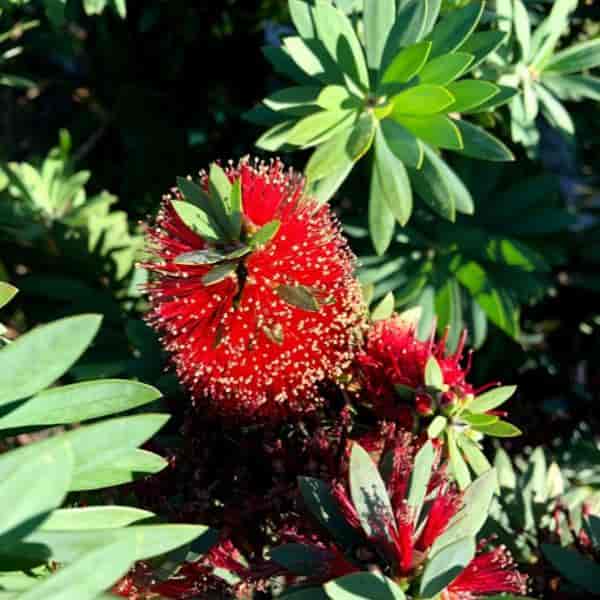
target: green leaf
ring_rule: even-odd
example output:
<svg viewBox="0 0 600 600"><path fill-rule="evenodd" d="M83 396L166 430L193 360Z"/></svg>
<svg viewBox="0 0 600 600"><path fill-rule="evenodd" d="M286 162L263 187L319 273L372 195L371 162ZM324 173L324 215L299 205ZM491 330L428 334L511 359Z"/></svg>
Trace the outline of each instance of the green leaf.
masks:
<svg viewBox="0 0 600 600"><path fill-rule="evenodd" d="M499 417L495 415L481 414L474 414L467 412L463 412L460 416L461 420L475 427L483 425L489 425L495 423L499 421Z"/></svg>
<svg viewBox="0 0 600 600"><path fill-rule="evenodd" d="M458 436L457 441L459 446L462 450L469 465L478 476L481 475L491 469L492 467L477 443L472 440L465 434Z"/></svg>
<svg viewBox="0 0 600 600"><path fill-rule="evenodd" d="M176 213L186 226L203 238L208 241L216 241L225 235L220 226L206 212L194 205L188 202L178 201L172 201L171 203Z"/></svg>
<svg viewBox="0 0 600 600"><path fill-rule="evenodd" d="M24 540L28 543L15 547L12 551L22 552L24 556L38 556L40 551L38 544L45 546L51 551L54 560L58 562L71 563L85 553L107 544L121 541L134 543L134 550L131 557L134 561L143 560L162 555L192 542L200 547L209 548L211 543L215 541L213 533L208 527L201 525L133 525L129 527L70 531L52 530L37 530Z"/></svg>
<svg viewBox="0 0 600 600"><path fill-rule="evenodd" d="M506 86L497 86L500 91L488 100L473 109L462 111L466 114L474 114L493 110L511 101L519 92L517 89Z"/></svg>
<svg viewBox="0 0 600 600"><path fill-rule="evenodd" d="M378 304L371 313L371 320L375 322L381 320L385 320L391 317L393 314L395 306L395 301L393 293L389 292Z"/></svg>
<svg viewBox="0 0 600 600"><path fill-rule="evenodd" d="M435 114L443 111L449 106L453 105L455 101L454 96L444 87L434 85L424 84L411 87L392 98L393 108L392 114L395 119L401 119L403 115L419 116Z"/></svg>
<svg viewBox="0 0 600 600"><path fill-rule="evenodd" d="M526 63L529 59L531 54L531 25L528 12L522 0L513 0L513 17L515 37L516 37L521 53L522 60Z"/></svg>
<svg viewBox="0 0 600 600"><path fill-rule="evenodd" d="M356 35L351 22L341 11L325 0L315 0L313 9L314 21L318 37L334 60L346 74L365 89L369 89L369 76L363 53L362 47Z"/></svg>
<svg viewBox="0 0 600 600"><path fill-rule="evenodd" d="M46 578L29 590L19 594L19 600L93 600L129 570L133 561L134 543L130 540L125 539L110 544L106 546L93 549L74 560L71 564Z"/></svg>
<svg viewBox="0 0 600 600"><path fill-rule="evenodd" d="M468 467L458 446L456 439L457 434L455 432L453 428L448 428L447 432L448 452L451 469L454 477L460 489L463 490L471 483L471 478Z"/></svg>
<svg viewBox="0 0 600 600"><path fill-rule="evenodd" d="M542 544L541 548L544 555L556 569L560 573L564 575L569 581L581 587L589 593L594 594L600 594L600 566L595 563L591 560L579 555L576 551L570 549L548 544Z"/></svg>
<svg viewBox="0 0 600 600"><path fill-rule="evenodd" d="M464 80L450 83L447 88L450 93L455 97L455 102L447 108L453 112L464 112L478 107L500 93L500 88L490 82L478 80Z"/></svg>
<svg viewBox="0 0 600 600"><path fill-rule="evenodd" d="M474 56L474 60L469 65L468 70L471 71L477 67L492 53L496 51L499 47L505 43L509 36L508 32L500 31L487 31L483 32L475 32L461 47L461 52L470 54Z"/></svg>
<svg viewBox="0 0 600 600"><path fill-rule="evenodd" d="M409 219L412 211L412 190L405 166L389 148L382 130L378 128L375 137L375 150L374 167L375 175L379 180L379 188L390 210L400 224L404 226Z"/></svg>
<svg viewBox="0 0 600 600"><path fill-rule="evenodd" d="M475 557L476 547L476 543L474 538L469 536L458 540L446 546L436 553L432 555L425 567L421 581L420 588L420 596L424 598L435 598L455 580L471 561Z"/></svg>
<svg viewBox="0 0 600 600"><path fill-rule="evenodd" d="M467 69L474 60L474 55L462 52L455 52L457 53L444 55L433 59L426 64L419 74L419 81L423 84L434 84L443 86L459 78Z"/></svg>
<svg viewBox="0 0 600 600"><path fill-rule="evenodd" d="M260 49L265 57L273 67L274 71L278 74L288 78L299 84L313 84L314 82L296 62L291 56L289 51L283 47L273 46L264 46Z"/></svg>
<svg viewBox="0 0 600 600"><path fill-rule="evenodd" d="M399 0L397 3L397 17L393 27L389 34L385 47L382 62L384 68L389 65L400 49L409 47L414 45L420 41L424 35L427 24L428 8L431 8L432 0Z"/></svg>
<svg viewBox="0 0 600 600"><path fill-rule="evenodd" d="M423 36L428 35L434 28L437 22L440 15L443 0L427 0L427 10L426 21L425 25L423 29Z"/></svg>
<svg viewBox="0 0 600 600"><path fill-rule="evenodd" d="M18 289L11 285L5 282L0 281L0 308L2 308L10 302L18 292Z"/></svg>
<svg viewBox="0 0 600 600"><path fill-rule="evenodd" d="M292 115L305 116L306 112L306 105L316 104L320 93L323 88L319 86L296 86L279 90L263 100L264 105L273 111L283 111L287 114ZM331 86L337 88L338 86Z"/></svg>
<svg viewBox="0 0 600 600"><path fill-rule="evenodd" d="M424 154L423 144L413 135L400 125L391 119L386 119L380 122L380 129L390 150L398 159L408 167L419 169L423 166Z"/></svg>
<svg viewBox="0 0 600 600"><path fill-rule="evenodd" d="M69 489L73 467L73 456L68 446L64 444L56 444L52 447L42 446L34 447L30 455L19 461L14 461L14 453L9 452L0 458L0 471L2 475L0 486L0 496L3 500L4 507L0 517L0 547L6 544L16 532L10 533L14 529L24 525L28 521L49 512L61 504Z"/></svg>
<svg viewBox="0 0 600 600"><path fill-rule="evenodd" d="M311 312L317 312L319 309L319 304L312 291L308 287L300 285L280 285L275 289L275 293L286 303L299 309Z"/></svg>
<svg viewBox="0 0 600 600"><path fill-rule="evenodd" d="M516 390L516 386L501 386L488 391L476 397L468 406L468 410L473 413L484 413L499 407L511 397L513 396Z"/></svg>
<svg viewBox="0 0 600 600"><path fill-rule="evenodd" d="M135 449L120 454L116 458L96 465L93 470L78 470L72 481L71 488L78 491L91 490L116 486L132 482L141 477L158 473L166 467L168 463L163 457L148 451L140 449Z"/></svg>
<svg viewBox="0 0 600 600"><path fill-rule="evenodd" d="M318 479L307 477L299 477L298 480L299 487L305 504L312 515L319 521L322 526L326 528L336 541L344 546L352 546L359 542L360 538L354 529L347 523L331 493L329 485Z"/></svg>
<svg viewBox="0 0 600 600"><path fill-rule="evenodd" d="M279 230L281 224L280 220L275 219L265 224L250 238L249 243L250 247L253 248L264 246L274 238Z"/></svg>
<svg viewBox="0 0 600 600"><path fill-rule="evenodd" d="M437 415L432 421L427 429L428 437L432 439L439 437L446 427L447 423L447 418L441 415Z"/></svg>
<svg viewBox="0 0 600 600"><path fill-rule="evenodd" d="M178 176L177 183L180 191L187 203L176 201L172 203L175 209L186 225L202 234L205 230L209 238L218 238L226 235L229 230L229 220L226 214L224 200L214 192L215 188L211 186L211 197L201 187L189 179ZM199 210L194 212L188 207L188 202ZM211 175L214 171L216 178L219 175L211 168ZM223 191L227 191L223 182ZM221 169L221 175L225 177Z"/></svg>
<svg viewBox="0 0 600 600"><path fill-rule="evenodd" d="M306 148L326 141L342 129L347 127L349 121L354 115L354 111L340 110L323 110L306 117L298 121L291 129L286 138L286 143Z"/></svg>
<svg viewBox="0 0 600 600"><path fill-rule="evenodd" d="M213 266L209 272L202 276L201 280L205 287L223 282L227 278L234 274L237 268L237 263L225 263Z"/></svg>
<svg viewBox="0 0 600 600"><path fill-rule="evenodd" d="M445 116L439 114L422 117L394 114L394 118L403 126L416 136L426 143L436 147L457 150L462 149L463 145L462 138L459 130L452 120Z"/></svg>
<svg viewBox="0 0 600 600"><path fill-rule="evenodd" d="M408 491L407 504L411 509L411 513L414 517L413 521L418 522L421 511L426 494L436 456L436 453L432 443L428 440L421 448L416 455L414 461L414 466L410 476Z"/></svg>
<svg viewBox="0 0 600 600"><path fill-rule="evenodd" d="M424 148L425 158L421 171L411 171L411 180L420 196L432 209L445 218L451 221L455 220L455 213L457 209L464 213L472 214L474 210L474 204L470 193L464 184L437 153L426 145Z"/></svg>
<svg viewBox="0 0 600 600"><path fill-rule="evenodd" d="M346 128L319 147L310 158L306 168L306 174L311 183L337 173L347 173L354 162L358 161L369 149L373 140L376 122L372 112L364 112L353 126Z"/></svg>
<svg viewBox="0 0 600 600"><path fill-rule="evenodd" d="M525 77L522 82L523 91L522 94L523 108L524 106L523 121L524 123L533 125L539 111L539 105L538 98L532 79L529 77Z"/></svg>
<svg viewBox="0 0 600 600"><path fill-rule="evenodd" d="M138 382L122 380L99 380L53 388L43 391L0 419L0 429L33 426L53 425L75 423L126 411L157 400L161 394L156 388Z"/></svg>
<svg viewBox="0 0 600 600"><path fill-rule="evenodd" d="M395 57L384 73L382 80L382 84L399 83L407 83L420 72L427 62L431 49L431 42L423 42L421 43L412 45L401 50Z"/></svg>
<svg viewBox="0 0 600 600"><path fill-rule="evenodd" d="M492 469L481 475L465 490L463 498L463 505L459 512L453 517L444 533L436 539L431 549L432 556L438 553L440 549L464 537L475 537L487 520L492 500L496 490L497 482L496 470Z"/></svg>
<svg viewBox="0 0 600 600"><path fill-rule="evenodd" d="M54 511L42 525L43 530L82 530L105 529L125 527L139 521L154 517L153 513L136 508L123 506L91 506L93 507L60 509Z"/></svg>
<svg viewBox="0 0 600 600"><path fill-rule="evenodd" d="M477 1L469 4L463 8L452 11L435 27L430 37L433 44L431 55L432 58L457 51L466 41L475 30L482 16L484 7L484 2Z"/></svg>
<svg viewBox="0 0 600 600"><path fill-rule="evenodd" d="M388 527L395 527L395 518L385 484L375 464L369 455L356 441L352 446L349 468L349 479L351 498L360 520L361 525L367 537L376 537L388 532Z"/></svg>
<svg viewBox="0 0 600 600"><path fill-rule="evenodd" d="M500 488L515 489L517 482L516 475L509 456L503 448L499 448L496 453L494 461L494 467L498 475L498 483Z"/></svg>
<svg viewBox="0 0 600 600"><path fill-rule="evenodd" d="M548 91L541 85L535 85L535 89L542 107L542 111L547 121L554 127L564 132L569 135L575 134L575 126L569 113L563 105Z"/></svg>
<svg viewBox="0 0 600 600"><path fill-rule="evenodd" d="M366 599L377 600L405 600L406 598L400 587L390 579L379 574L366 572L359 572L343 576L328 582L324 585L325 594L332 600L362 600Z"/></svg>
<svg viewBox="0 0 600 600"><path fill-rule="evenodd" d="M0 406L30 396L50 385L68 370L88 347L98 330L101 320L100 315L82 315L59 320L36 328L0 350L0 378L2 385L0 392Z"/></svg>
<svg viewBox="0 0 600 600"><path fill-rule="evenodd" d="M292 129L296 125L297 121L290 120L277 124L270 128L258 138L255 144L259 148L264 150L273 152L278 150L283 147L286 143L287 138Z"/></svg>
<svg viewBox="0 0 600 600"><path fill-rule="evenodd" d="M363 15L367 63L369 68L375 72L380 68L385 44L396 18L396 4L395 0L381 0L374 2L371 0L364 1L364 10Z"/></svg>
<svg viewBox="0 0 600 600"><path fill-rule="evenodd" d="M353 166L353 163L348 163L330 174L321 178L316 182L309 181L308 193L317 200L320 205L328 201L338 190L347 178L351 171Z"/></svg>
<svg viewBox="0 0 600 600"><path fill-rule="evenodd" d="M285 568L295 575L305 576L309 576L316 572L321 568L324 557L323 552L314 547L297 543L291 543L273 548L270 552L270 556L273 561Z"/></svg>
<svg viewBox="0 0 600 600"><path fill-rule="evenodd" d="M503 438L516 437L522 435L522 431L510 423L503 421L499 421L489 425L481 425L474 428L481 432L490 436Z"/></svg>
<svg viewBox="0 0 600 600"><path fill-rule="evenodd" d="M323 179L333 174L352 167L353 163L353 159L348 153L348 144L354 128L349 127L335 135L317 148L308 161L305 171L307 177L312 183Z"/></svg>
<svg viewBox="0 0 600 600"><path fill-rule="evenodd" d="M426 364L425 373L425 384L430 387L437 389L442 389L444 383L444 379L442 371L439 364L437 360L434 356L430 356Z"/></svg>
<svg viewBox="0 0 600 600"><path fill-rule="evenodd" d="M310 4L304 0L288 0L289 11L292 21L298 32L303 38L313 38L315 35L315 31L313 19L310 8Z"/></svg>
<svg viewBox="0 0 600 600"><path fill-rule="evenodd" d="M544 70L566 74L573 73L593 68L600 65L600 39L595 39L572 46L564 51L558 53L549 61Z"/></svg>
<svg viewBox="0 0 600 600"><path fill-rule="evenodd" d="M368 218L370 235L375 249L378 255L384 254L392 241L396 220L385 199L374 164L370 182L369 211Z"/></svg>
<svg viewBox="0 0 600 600"><path fill-rule="evenodd" d="M591 99L596 101L600 100L600 78L586 75L563 75L550 73L542 75L541 82L545 88L563 100L572 100L579 101L583 98Z"/></svg>
<svg viewBox="0 0 600 600"><path fill-rule="evenodd" d="M508 147L495 137L483 129L461 119L456 119L455 123L460 130L463 142L463 146L461 153L472 158L491 161L505 162L515 160L514 156Z"/></svg>

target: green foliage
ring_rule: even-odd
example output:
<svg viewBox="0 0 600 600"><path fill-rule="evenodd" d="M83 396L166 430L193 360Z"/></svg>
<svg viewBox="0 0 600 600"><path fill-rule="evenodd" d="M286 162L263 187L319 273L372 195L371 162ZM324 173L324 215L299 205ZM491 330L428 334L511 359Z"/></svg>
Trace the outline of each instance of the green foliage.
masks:
<svg viewBox="0 0 600 600"><path fill-rule="evenodd" d="M545 175L512 181L515 168L485 170L479 167L475 170L461 169L464 180L482 201L473 217L460 217L452 224L442 221L423 211L418 211L384 256L362 256L359 276L363 285L372 284L374 301L393 291L398 308L415 305L422 308L420 335L429 336L435 316L441 331L450 326L449 347L454 348L464 327L468 327L472 336L471 343L478 348L486 339L489 321L516 340L520 337L520 306L541 300L552 286L551 269L564 260L560 244L561 238L575 221L574 215L561 206L555 178ZM367 234L365 228L352 225L348 234L365 239Z"/></svg>
<svg viewBox="0 0 600 600"><path fill-rule="evenodd" d="M539 142L539 131L535 120L540 113L549 124L568 137L575 133L575 125L568 111L560 101L588 99L599 99L600 79L585 73L590 69L600 66L600 40L591 40L560 49L559 44L562 36L567 33L571 16L578 3L573 0L557 0L546 18L534 27L526 7L522 0L514 0L514 2L499 2L497 6L500 28L510 34L509 43L499 49L493 56L483 72L500 84L518 87L522 93L514 97L509 104L511 123L511 137L514 142L523 144L531 153L535 153Z"/></svg>
<svg viewBox="0 0 600 600"><path fill-rule="evenodd" d="M5 505L0 524L0 585L6 595L33 600L44 598L96 599L131 567L134 561L164 554L209 533L205 526L167 525L138 525L154 516L151 512L125 507L60 508L68 492L114 486L162 469L167 464L159 456L137 449L167 421L166 415L141 414L134 416L108 419L50 437L0 455L1 492ZM100 319L92 314L66 319L37 328L0 350L0 369L2 378L0 430L6 435L58 424L70 424L132 410L155 400L161 393L145 384L125 381L99 381L44 389L65 373L87 347L98 330ZM51 564L61 566L55 574Z"/></svg>
<svg viewBox="0 0 600 600"><path fill-rule="evenodd" d="M383 253L391 240L395 220L405 226L413 211L413 187L425 203L444 218L454 222L456 212L472 213L472 204L463 202L454 193L456 176L439 155L439 150L446 149L489 160L512 160L512 154L500 141L474 124L464 124L458 113L475 112L501 94L501 88L489 82L461 78L504 40L504 36L488 32L489 45L478 43L473 54L461 50L469 43L482 15L483 3L472 3L450 14L433 27L439 13L439 3L424 4L430 11L393 2L375 3L365 0L362 18L362 36L358 35L352 23L341 11L325 0L317 0L313 3L290 0L290 12L299 36L285 38L281 49L270 48L266 55L276 69L284 63L289 67L282 70L299 85L276 92L248 116L274 125L257 142L259 147L271 151L317 147L305 168L309 185L323 201L333 194L358 161L374 146L371 194L369 204L371 237L378 253ZM428 170L436 171L441 186L445 186L443 202L439 202L440 191L427 189L423 182ZM510 100L507 94L500 103Z"/></svg>

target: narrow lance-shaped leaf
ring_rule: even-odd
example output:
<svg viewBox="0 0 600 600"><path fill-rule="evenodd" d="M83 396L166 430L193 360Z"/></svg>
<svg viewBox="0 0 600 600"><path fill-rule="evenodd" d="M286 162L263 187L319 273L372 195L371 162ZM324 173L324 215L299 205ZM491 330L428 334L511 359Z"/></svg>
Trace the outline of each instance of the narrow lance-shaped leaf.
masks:
<svg viewBox="0 0 600 600"><path fill-rule="evenodd" d="M359 516L362 527L368 537L376 537L387 534L389 528L395 528L395 519L386 487L376 466L368 453L359 444L354 443L351 451L349 471L350 490L353 503Z"/></svg>
<svg viewBox="0 0 600 600"><path fill-rule="evenodd" d="M474 31L482 16L484 7L484 2L478 1L469 4L463 8L452 11L434 28L430 38L433 44L431 56L434 57L453 52L460 48Z"/></svg>
<svg viewBox="0 0 600 600"><path fill-rule="evenodd" d="M370 189L368 215L370 236L374 247L378 255L384 254L391 242L393 237L396 221L394 215L389 208L384 195L377 173L376 168L374 163L370 183Z"/></svg>
<svg viewBox="0 0 600 600"><path fill-rule="evenodd" d="M389 209L401 225L405 225L410 217L412 210L412 191L406 169L404 165L389 148L382 130L378 128L375 137L375 150L374 167L375 175L378 179L379 188L383 195Z"/></svg>
<svg viewBox="0 0 600 600"><path fill-rule="evenodd" d="M101 317L97 315L82 315L59 320L39 327L22 336L8 346L0 350L0 377L3 386L0 392L0 406L31 395L50 385L70 368L92 341L100 325ZM35 356L35 362L30 361Z"/></svg>

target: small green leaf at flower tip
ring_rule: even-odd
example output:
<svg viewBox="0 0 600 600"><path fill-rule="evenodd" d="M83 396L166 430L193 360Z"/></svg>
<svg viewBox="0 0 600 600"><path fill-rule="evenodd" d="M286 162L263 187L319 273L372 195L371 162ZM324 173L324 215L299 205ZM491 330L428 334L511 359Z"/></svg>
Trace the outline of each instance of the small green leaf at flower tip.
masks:
<svg viewBox="0 0 600 600"><path fill-rule="evenodd" d="M440 366L437 360L434 356L430 356L426 364L425 373L425 384L430 387L441 390L444 384L444 380L442 371Z"/></svg>
<svg viewBox="0 0 600 600"><path fill-rule="evenodd" d="M264 325L262 328L263 332L267 337L271 341L279 345L283 343L284 339L284 335L282 327L279 323L277 323L271 326Z"/></svg>
<svg viewBox="0 0 600 600"><path fill-rule="evenodd" d="M184 265L209 265L218 263L226 260L226 255L215 249L207 248L209 249L198 250L187 252L177 256L174 262L175 264Z"/></svg>
<svg viewBox="0 0 600 600"><path fill-rule="evenodd" d="M264 246L275 237L280 227L281 223L279 220L275 219L262 226L255 234L250 237L249 244L252 249L259 247Z"/></svg>
<svg viewBox="0 0 600 600"><path fill-rule="evenodd" d="M223 264L218 264L202 277L202 283L207 286L213 285L221 282L234 273L238 265L234 263L225 263Z"/></svg>
<svg viewBox="0 0 600 600"><path fill-rule="evenodd" d="M320 307L318 300L313 293L308 287L300 285L280 285L275 289L275 293L285 302L297 308L311 312L317 312Z"/></svg>

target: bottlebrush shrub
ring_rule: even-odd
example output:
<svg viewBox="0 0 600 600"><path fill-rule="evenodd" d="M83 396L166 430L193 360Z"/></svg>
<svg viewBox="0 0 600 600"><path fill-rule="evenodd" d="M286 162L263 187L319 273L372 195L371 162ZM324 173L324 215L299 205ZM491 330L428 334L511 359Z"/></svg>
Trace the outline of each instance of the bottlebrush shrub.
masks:
<svg viewBox="0 0 600 600"><path fill-rule="evenodd" d="M273 548L270 556L299 587L292 586L290 597L307 598L442 598L447 600L468 599L499 593L523 594L526 590L526 578L517 571L504 547L485 549L485 544L477 544L475 536L485 522L496 485L496 474L492 470L481 476L463 494L454 487L438 464L439 455L431 442L425 443L417 453L405 439L383 458L380 472L368 453L357 443L352 448L347 485L339 482L331 486L317 479L301 478L300 485L306 505L327 534L298 534L293 543ZM324 591L310 587L321 583Z"/></svg>
<svg viewBox="0 0 600 600"><path fill-rule="evenodd" d="M249 119L273 125L257 142L258 147L272 151L294 148L317 148L306 166L306 176L319 198L327 199L337 190L358 160L374 146L374 156L369 211L371 236L377 252L383 254L392 239L395 219L403 226L411 216L413 201L412 186L430 208L445 218L454 220L456 211L472 213L474 208L469 193L438 153L441 148L487 160L512 160L512 154L498 139L460 117L502 105L514 95L515 90L485 81L462 78L480 64L507 37L503 32L474 32L482 16L484 2L476 2L452 12L435 26L441 2L400 2L397 8L395 0L365 0L362 15L363 40L346 15L327 0L289 0L289 9L299 35L285 38L281 48L267 47L264 53L276 70L296 82L297 86L284 89L265 99L263 104L248 115Z"/></svg>
<svg viewBox="0 0 600 600"><path fill-rule="evenodd" d="M354 259L329 208L304 193L303 178L276 161L266 164L245 160L224 170L216 164L195 183L190 179L179 179L179 188L165 197L155 225L148 230L148 248L157 260L145 264L153 278L147 288L152 307L148 322L162 333L166 349L171 352L181 381L196 398L209 398L208 406L214 413L243 418L272 419L312 410L322 401L316 385L323 380L341 378L351 361L365 314L360 287L353 275Z"/></svg>
<svg viewBox="0 0 600 600"><path fill-rule="evenodd" d="M368 403L380 418L399 422L418 431L426 430L430 438L442 441L446 444L453 474L461 488L465 488L472 479L470 469L478 476L491 468L479 444L485 435L497 437L513 437L521 433L517 428L501 419L502 414L496 410L515 393L515 386L498 387L485 391L489 385L477 390L466 380L470 365L461 366L466 335L465 331L456 350L453 354L446 354L445 338L435 341L433 332L427 341L417 339L416 329L419 312L415 310L373 323L368 333L364 349L357 357L358 380L362 401ZM420 422L414 423L416 417Z"/></svg>

